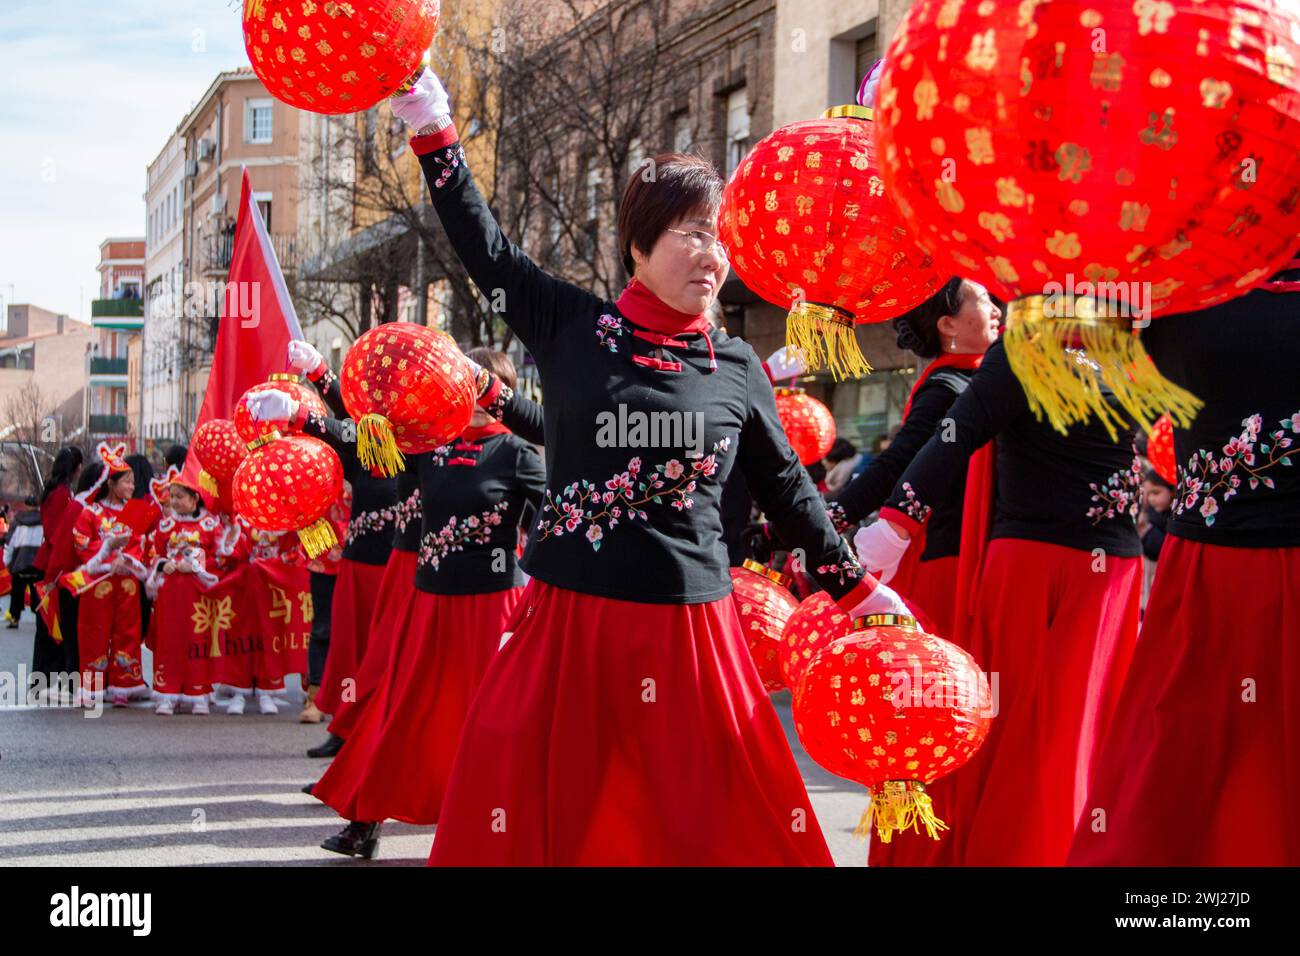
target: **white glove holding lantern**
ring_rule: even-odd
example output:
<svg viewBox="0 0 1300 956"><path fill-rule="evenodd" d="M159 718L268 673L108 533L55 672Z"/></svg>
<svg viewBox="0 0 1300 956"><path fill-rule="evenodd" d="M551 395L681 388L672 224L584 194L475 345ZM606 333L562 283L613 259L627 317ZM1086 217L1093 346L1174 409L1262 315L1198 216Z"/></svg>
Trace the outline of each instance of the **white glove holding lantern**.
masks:
<svg viewBox="0 0 1300 956"><path fill-rule="evenodd" d="M804 375L807 371L807 365L801 352L787 347L782 347L772 354L765 363L774 381L778 382Z"/></svg>
<svg viewBox="0 0 1300 956"><path fill-rule="evenodd" d="M888 521L878 520L872 524L858 531L854 536L853 543L863 568L873 574L883 583L890 581L897 572L899 564L909 545L910 541L897 533Z"/></svg>
<svg viewBox="0 0 1300 956"><path fill-rule="evenodd" d="M300 340L293 340L288 345L288 362L292 368L309 375L317 370L324 361L323 357L320 352L307 342Z"/></svg>
<svg viewBox="0 0 1300 956"><path fill-rule="evenodd" d="M913 616L913 612L895 591L882 583L878 585L868 598L862 602L851 611L851 618L856 618L872 614L895 614L909 616Z"/></svg>
<svg viewBox="0 0 1300 956"><path fill-rule="evenodd" d="M298 413L298 401L287 393L276 389L269 389L251 396L246 402L250 417L255 421L291 421Z"/></svg>
<svg viewBox="0 0 1300 956"><path fill-rule="evenodd" d="M426 66L421 75L409 93L390 98L392 112L416 132L431 126L447 126L450 122L450 108L448 96L437 76Z"/></svg>

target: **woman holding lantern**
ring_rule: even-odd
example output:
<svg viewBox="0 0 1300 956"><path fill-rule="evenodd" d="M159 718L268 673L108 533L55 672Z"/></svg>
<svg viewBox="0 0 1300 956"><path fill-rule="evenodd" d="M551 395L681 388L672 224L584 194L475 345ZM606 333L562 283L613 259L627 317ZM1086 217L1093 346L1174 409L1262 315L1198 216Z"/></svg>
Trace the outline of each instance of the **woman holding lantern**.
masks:
<svg viewBox="0 0 1300 956"><path fill-rule="evenodd" d="M988 347L998 338L1002 313L981 284L954 276L931 298L893 321L899 346L930 362L915 382L904 410L903 425L887 450L873 458L865 470L849 483L829 508L839 528L856 525L885 503L900 476L927 441L942 428L952 405L967 388ZM936 632L954 640L960 638L954 628L958 552L961 538L961 511L966 482L966 461L961 461L958 474L924 528L924 544L905 551L905 561L868 570L881 571L881 580L895 587L934 621ZM896 550L907 545L887 523L878 523L862 534L892 537Z"/></svg>
<svg viewBox="0 0 1300 956"><path fill-rule="evenodd" d="M707 161L677 153L655 157L655 176L633 176L620 207L619 244L631 280L617 302L609 302L543 272L507 240L469 175L441 84L427 70L411 92L394 100L394 112L418 132L412 140L445 231L478 288L504 291L505 318L535 357L548 400L544 406L548 481L523 563L532 579L511 622L513 635L493 660L472 704L441 808L432 864L831 864L785 736L749 656L732 600L719 508L719 489L736 466L783 539L803 549L819 582L852 614L905 609L895 594L864 573L827 518L823 504L784 437L761 363L747 344L709 328L707 313L728 270L715 225L723 182Z"/></svg>
<svg viewBox="0 0 1300 956"><path fill-rule="evenodd" d="M859 557L867 567L889 567L902 558L910 541L932 518L936 504L948 499L970 456L992 441L995 477L970 471L964 512L955 629L982 668L994 676L996 717L984 747L954 780L950 816L952 831L938 848L938 861L971 865L1062 865L1082 806L1094 754L1112 712L1137 634L1141 563L1135 520L1141 471L1129 435L1113 437L1097 417L1062 434L1033 414L1000 340L990 347L970 384L949 410L950 434L936 433L916 455L889 497L879 521L858 536ZM1108 388L1099 381L1100 395L1122 416Z"/></svg>
<svg viewBox="0 0 1300 956"><path fill-rule="evenodd" d="M1206 402L1191 427L1173 432L1179 470L1176 496L1136 651L1068 854L1070 865L1175 866L1294 866L1300 864L1300 703L1300 629L1300 408L1300 344L1294 327L1300 310L1299 260L1265 289L1205 310L1156 319L1143 333L1144 343L1165 374Z"/></svg>

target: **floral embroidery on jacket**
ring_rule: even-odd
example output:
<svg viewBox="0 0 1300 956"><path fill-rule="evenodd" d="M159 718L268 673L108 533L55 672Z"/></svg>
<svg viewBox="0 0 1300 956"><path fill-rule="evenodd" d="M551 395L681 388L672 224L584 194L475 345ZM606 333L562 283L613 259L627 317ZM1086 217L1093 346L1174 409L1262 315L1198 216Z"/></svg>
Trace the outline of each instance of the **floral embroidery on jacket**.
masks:
<svg viewBox="0 0 1300 956"><path fill-rule="evenodd" d="M490 539L493 528L502 524L503 514L509 507L509 499L502 499L498 504L478 515L462 519L454 515L450 517L445 525L436 532L428 532L422 537L418 557L418 563L429 565L436 571L442 561L449 553L462 551L466 544L484 544Z"/></svg>
<svg viewBox="0 0 1300 956"><path fill-rule="evenodd" d="M848 519L844 507L839 501L828 503L826 509L827 516L834 527L837 533L842 533L853 524Z"/></svg>
<svg viewBox="0 0 1300 956"><path fill-rule="evenodd" d="M1269 433L1266 441L1260 441L1260 431L1263 426L1262 415L1256 414L1242 420L1243 432L1223 445L1221 456L1203 448L1195 452L1181 471L1173 512L1179 516L1196 508L1207 526L1212 526L1220 506L1237 494L1244 477L1252 491L1261 485L1270 490L1275 488L1274 480L1263 473L1277 466L1292 467L1292 457L1300 448L1292 449L1293 439L1286 434L1300 435L1300 410L1289 417L1279 421L1280 428Z"/></svg>
<svg viewBox="0 0 1300 956"><path fill-rule="evenodd" d="M601 345L612 353L618 353L618 348L616 338L623 335L626 330L622 323L622 317L604 313L597 319L597 337Z"/></svg>
<svg viewBox="0 0 1300 956"><path fill-rule="evenodd" d="M905 497L900 503L899 510L918 523L924 524L932 513L932 507L924 504L918 499L910 482L903 482L902 487Z"/></svg>
<svg viewBox="0 0 1300 956"><path fill-rule="evenodd" d="M653 471L643 474L641 457L630 459L626 470L605 481L603 491L599 484L583 479L567 486L557 495L546 489L538 528L540 540L576 532L585 523L584 535L594 550L599 550L606 531L612 531L621 521L649 520L643 505L667 503L680 512L691 511L695 502L689 495L695 491L699 480L714 477L718 468L718 457L730 450L731 438L724 437L713 445L711 454L697 458L673 459L655 466Z"/></svg>
<svg viewBox="0 0 1300 956"><path fill-rule="evenodd" d="M404 532L412 520L418 520L421 513L421 491L417 487L405 500L395 505L392 510L395 527L399 533Z"/></svg>
<svg viewBox="0 0 1300 956"><path fill-rule="evenodd" d="M1089 483L1092 493L1091 500L1098 503L1089 509L1087 515L1095 526L1104 520L1115 518L1126 513L1136 520L1141 498L1142 465L1135 448L1133 460L1129 468L1111 474L1101 486L1096 483Z"/></svg>
<svg viewBox="0 0 1300 956"><path fill-rule="evenodd" d="M858 581L862 579L864 572L855 555L851 551L843 563L819 565L817 569L818 574L825 575L836 574L840 585L846 584L846 575L852 580Z"/></svg>
<svg viewBox="0 0 1300 956"><path fill-rule="evenodd" d="M380 532L390 521L395 519L396 505L364 512L349 521L345 539L345 546L349 546L365 534Z"/></svg>
<svg viewBox="0 0 1300 956"><path fill-rule="evenodd" d="M462 145L458 142L435 154L435 162L443 167L433 185L434 189L443 187L464 160Z"/></svg>

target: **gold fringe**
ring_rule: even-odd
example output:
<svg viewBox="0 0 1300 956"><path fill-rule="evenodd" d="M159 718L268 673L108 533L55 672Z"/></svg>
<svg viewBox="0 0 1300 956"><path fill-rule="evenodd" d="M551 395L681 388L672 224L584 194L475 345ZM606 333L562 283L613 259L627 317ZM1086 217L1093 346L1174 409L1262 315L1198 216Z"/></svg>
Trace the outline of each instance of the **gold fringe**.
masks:
<svg viewBox="0 0 1300 956"><path fill-rule="evenodd" d="M852 317L837 308L803 301L788 313L786 343L788 347L799 352L810 370L824 366L829 369L836 380L861 377L873 371L857 344Z"/></svg>
<svg viewBox="0 0 1300 956"><path fill-rule="evenodd" d="M362 416L357 423L357 434L358 456L362 464L370 468L377 468L386 476L393 476L404 469L404 459L396 443L391 424L387 418L374 412Z"/></svg>
<svg viewBox="0 0 1300 956"><path fill-rule="evenodd" d="M326 518L322 518L297 532L305 552L311 558L315 558L327 552L339 542L333 526Z"/></svg>
<svg viewBox="0 0 1300 956"><path fill-rule="evenodd" d="M214 497L219 496L219 489L216 479L209 473L205 470L200 470L198 480L201 490Z"/></svg>
<svg viewBox="0 0 1300 956"><path fill-rule="evenodd" d="M1084 358L1065 349L1074 342L1100 367L1100 377L1111 390L1119 404L1143 430L1149 433L1155 422L1165 412L1182 427L1189 426L1203 402L1162 375L1149 356L1135 331L1123 327L1127 319L1099 314L1091 299L1075 299L1070 317L1049 317L1044 314L1044 296L1034 295L1011 302L1004 336L1009 364L1023 386L1031 409L1041 421L1045 416L1054 429L1062 433L1096 415L1114 440L1129 424L1103 399L1097 376Z"/></svg>
<svg viewBox="0 0 1300 956"><path fill-rule="evenodd" d="M860 839L867 839L873 824L882 843L890 843L894 833L910 830L919 834L923 826L931 839L938 840L940 831L948 830L949 826L935 815L931 798L925 790L924 784L915 780L885 781L878 790L870 788L871 802L863 813L854 835Z"/></svg>

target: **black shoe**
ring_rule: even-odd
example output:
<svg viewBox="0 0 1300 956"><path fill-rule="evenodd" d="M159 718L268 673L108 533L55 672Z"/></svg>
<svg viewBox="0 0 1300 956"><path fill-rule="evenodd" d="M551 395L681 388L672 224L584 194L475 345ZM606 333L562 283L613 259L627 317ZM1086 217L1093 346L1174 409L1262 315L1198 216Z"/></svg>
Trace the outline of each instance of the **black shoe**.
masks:
<svg viewBox="0 0 1300 956"><path fill-rule="evenodd" d="M321 848L344 855L372 859L377 850L381 824L373 823L351 822L339 833L322 841Z"/></svg>
<svg viewBox="0 0 1300 956"><path fill-rule="evenodd" d="M313 782L305 785L301 788L301 792L305 794L312 795L314 789L315 783Z"/></svg>
<svg viewBox="0 0 1300 956"><path fill-rule="evenodd" d="M324 744L307 750L307 756L311 758L331 758L337 755L340 751L344 743L344 739L331 733L328 739Z"/></svg>

